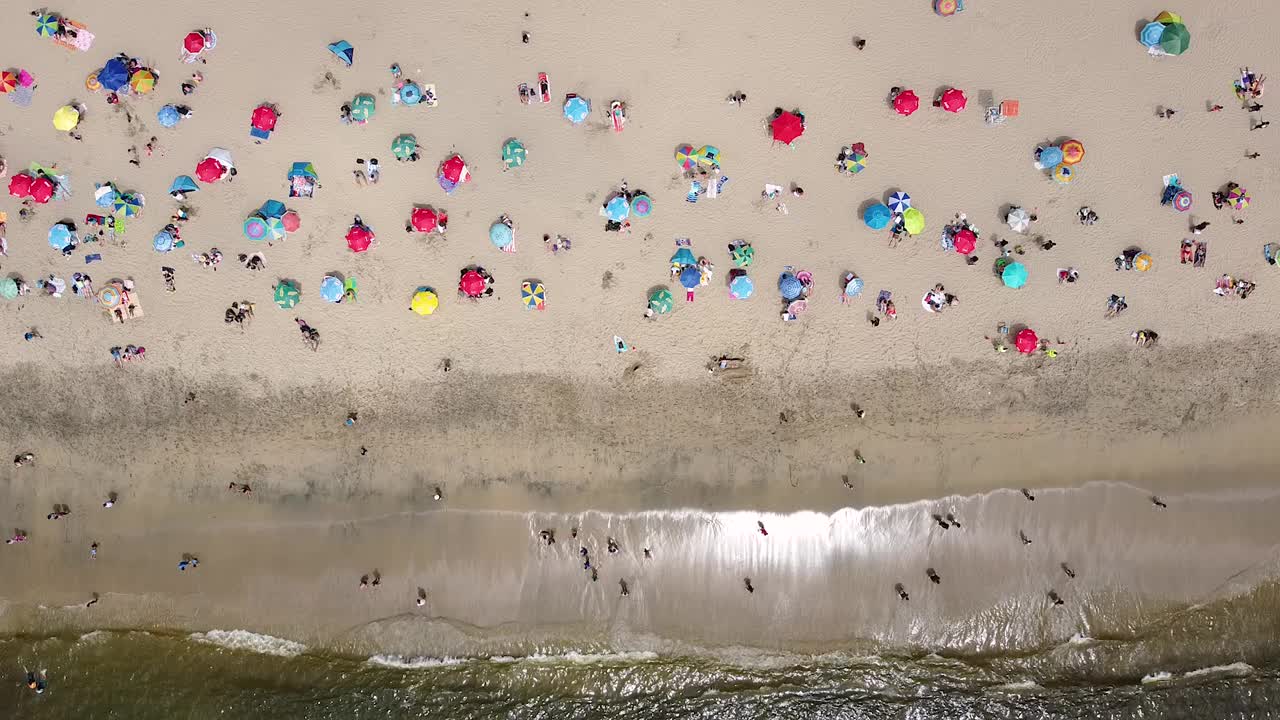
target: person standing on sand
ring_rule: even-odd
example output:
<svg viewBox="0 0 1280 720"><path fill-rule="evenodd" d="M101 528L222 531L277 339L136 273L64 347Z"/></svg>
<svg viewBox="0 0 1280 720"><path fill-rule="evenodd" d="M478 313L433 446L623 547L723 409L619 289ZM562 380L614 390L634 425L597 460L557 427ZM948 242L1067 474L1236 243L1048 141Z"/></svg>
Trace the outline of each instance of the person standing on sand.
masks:
<svg viewBox="0 0 1280 720"><path fill-rule="evenodd" d="M745 589L749 593L754 594L754 588L750 577L745 577L743 580Z"/></svg>

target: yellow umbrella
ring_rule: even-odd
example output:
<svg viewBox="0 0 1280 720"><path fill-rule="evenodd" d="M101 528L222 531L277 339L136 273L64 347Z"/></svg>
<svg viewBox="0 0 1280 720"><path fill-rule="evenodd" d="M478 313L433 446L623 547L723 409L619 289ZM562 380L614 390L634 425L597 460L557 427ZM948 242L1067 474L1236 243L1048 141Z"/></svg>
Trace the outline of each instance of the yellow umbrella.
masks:
<svg viewBox="0 0 1280 720"><path fill-rule="evenodd" d="M1154 21L1163 24L1182 24L1183 20L1179 14L1167 11L1163 11L1155 17Z"/></svg>
<svg viewBox="0 0 1280 720"><path fill-rule="evenodd" d="M904 228L909 235L919 235L925 228L925 219L923 213L916 208L912 207L906 209L903 214L903 220Z"/></svg>
<svg viewBox="0 0 1280 720"><path fill-rule="evenodd" d="M439 303L437 295L433 292L426 289L421 289L414 296L411 303L411 310L420 315L425 316L431 315L437 308Z"/></svg>
<svg viewBox="0 0 1280 720"><path fill-rule="evenodd" d="M101 85L98 80L98 72L95 70L86 77L85 86L88 91L95 92L101 90Z"/></svg>
<svg viewBox="0 0 1280 720"><path fill-rule="evenodd" d="M68 132L74 129L78 124L80 115L76 108L68 105L64 105L56 111L53 116L53 126L58 130L62 132Z"/></svg>
<svg viewBox="0 0 1280 720"><path fill-rule="evenodd" d="M1134 258L1134 268L1141 272L1146 272L1151 268L1153 261L1152 257L1146 253L1141 253Z"/></svg>

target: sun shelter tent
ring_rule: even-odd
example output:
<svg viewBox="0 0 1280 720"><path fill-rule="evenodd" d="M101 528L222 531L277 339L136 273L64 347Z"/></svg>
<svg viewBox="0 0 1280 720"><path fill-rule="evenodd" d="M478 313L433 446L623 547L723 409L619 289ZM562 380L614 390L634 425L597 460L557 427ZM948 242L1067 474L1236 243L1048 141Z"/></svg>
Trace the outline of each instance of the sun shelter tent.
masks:
<svg viewBox="0 0 1280 720"><path fill-rule="evenodd" d="M318 176L312 163L308 162L295 162L287 175L290 184L289 197L313 197L314 193L318 186Z"/></svg>

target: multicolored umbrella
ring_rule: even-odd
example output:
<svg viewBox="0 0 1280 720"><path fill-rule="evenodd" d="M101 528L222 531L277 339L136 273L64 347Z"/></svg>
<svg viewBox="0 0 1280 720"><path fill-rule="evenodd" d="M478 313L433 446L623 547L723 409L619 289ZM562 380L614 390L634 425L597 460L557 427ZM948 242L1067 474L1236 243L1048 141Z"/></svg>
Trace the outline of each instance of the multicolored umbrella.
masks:
<svg viewBox="0 0 1280 720"><path fill-rule="evenodd" d="M217 160L211 157L206 157L197 164L195 174L196 178L205 183L213 183L222 179L228 171L226 167Z"/></svg>
<svg viewBox="0 0 1280 720"><path fill-rule="evenodd" d="M1193 206L1193 196L1188 190L1179 190L1174 196L1172 200L1173 207L1180 212L1186 212Z"/></svg>
<svg viewBox="0 0 1280 720"><path fill-rule="evenodd" d="M714 146L704 145L694 152L694 157L698 164L710 167L715 167L720 165L720 152L718 148Z"/></svg>
<svg viewBox="0 0 1280 720"><path fill-rule="evenodd" d="M844 287L844 295L851 297L856 297L861 295L865 284L861 278L855 276L848 279Z"/></svg>
<svg viewBox="0 0 1280 720"><path fill-rule="evenodd" d="M977 238L974 232L968 228L964 228L955 233L952 238L953 246L957 253L968 255L975 251Z"/></svg>
<svg viewBox="0 0 1280 720"><path fill-rule="evenodd" d="M519 140L513 138L504 143L502 150L502 159L506 168L520 167L525 163L527 156L527 151L525 147Z"/></svg>
<svg viewBox="0 0 1280 720"><path fill-rule="evenodd" d="M469 270L460 277L459 286L459 291L469 297L478 297L482 296L487 288L487 283L482 275L475 270Z"/></svg>
<svg viewBox="0 0 1280 720"><path fill-rule="evenodd" d="M1243 187L1234 187L1227 195L1227 201L1235 210L1242 210L1247 208L1251 201L1251 197Z"/></svg>
<svg viewBox="0 0 1280 720"><path fill-rule="evenodd" d="M1141 253L1136 255L1133 262L1134 269L1140 272L1147 272L1152 267L1153 259L1151 255L1147 253Z"/></svg>
<svg viewBox="0 0 1280 720"><path fill-rule="evenodd" d="M110 310L120 305L123 299L121 289L117 284L108 284L101 289L98 294L98 300L106 309Z"/></svg>
<svg viewBox="0 0 1280 720"><path fill-rule="evenodd" d="M680 167L684 171L689 171L694 170L697 166L697 160L694 156L694 150L692 145L685 144L678 146L675 152L675 158Z"/></svg>
<svg viewBox="0 0 1280 720"><path fill-rule="evenodd" d="M376 108L376 100L371 94L363 93L355 96L350 103L351 113L351 118L357 122L363 123L368 121L374 116Z"/></svg>
<svg viewBox="0 0 1280 720"><path fill-rule="evenodd" d="M1050 146L1042 148L1037 162L1044 168L1052 168L1058 166L1063 161L1063 154L1060 148L1056 146Z"/></svg>
<svg viewBox="0 0 1280 720"><path fill-rule="evenodd" d="M157 80L156 76L150 69L142 68L135 71L130 77L129 84L132 90L139 95L143 95L153 91Z"/></svg>
<svg viewBox="0 0 1280 720"><path fill-rule="evenodd" d="M576 95L567 95L563 109L564 116L574 124L579 124L586 120L590 112L590 103L585 99Z"/></svg>
<svg viewBox="0 0 1280 720"><path fill-rule="evenodd" d="M247 216L242 228L244 236L249 239L255 241L265 241L269 233L265 218L258 214Z"/></svg>
<svg viewBox="0 0 1280 720"><path fill-rule="evenodd" d="M112 183L105 183L107 184L95 185L95 205L102 209L113 209L114 203L118 195L116 188Z"/></svg>
<svg viewBox="0 0 1280 720"><path fill-rule="evenodd" d="M420 288L413 296L410 307L412 311L421 316L429 316L438 308L439 302L436 293L427 288Z"/></svg>
<svg viewBox="0 0 1280 720"><path fill-rule="evenodd" d="M507 249L514 241L514 234L512 226L503 222L496 222L490 227L489 234L489 238L492 244L499 249Z"/></svg>
<svg viewBox="0 0 1280 720"><path fill-rule="evenodd" d="M855 151L849 151L841 162L844 169L848 172L854 174L861 172L866 166L867 154Z"/></svg>
<svg viewBox="0 0 1280 720"><path fill-rule="evenodd" d="M1060 165L1053 170L1053 178L1059 183L1064 185L1073 182L1079 172L1074 166Z"/></svg>
<svg viewBox="0 0 1280 720"><path fill-rule="evenodd" d="M690 290L696 289L701 283L701 272L698 267L691 265L683 268L679 274L679 280L681 284L685 289Z"/></svg>
<svg viewBox="0 0 1280 720"><path fill-rule="evenodd" d="M913 207L908 207L902 214L904 230L911 236L917 235L923 232L925 228L925 218L922 212L918 209Z"/></svg>
<svg viewBox="0 0 1280 720"><path fill-rule="evenodd" d="M419 232L428 233L435 232L438 228L439 220L437 212L433 209L428 207L416 207L411 211L410 224L413 229Z"/></svg>
<svg viewBox="0 0 1280 720"><path fill-rule="evenodd" d="M348 246L351 251L355 253L361 253L367 251L373 243L375 236L371 229L366 226L353 224L349 229L345 237Z"/></svg>
<svg viewBox="0 0 1280 720"><path fill-rule="evenodd" d="M891 194L888 200L888 206L894 213L899 214L903 213L907 209L912 207L911 197L906 192L898 191Z"/></svg>
<svg viewBox="0 0 1280 720"><path fill-rule="evenodd" d="M744 268L749 266L753 263L754 257L754 250L752 246L748 245L739 245L734 247L731 253L731 258L736 267Z"/></svg>
<svg viewBox="0 0 1280 720"><path fill-rule="evenodd" d="M77 109L69 105L64 105L54 112L52 123L56 130L63 132L69 132L75 128L78 124L80 119L80 114Z"/></svg>
<svg viewBox="0 0 1280 720"><path fill-rule="evenodd" d="M894 110L901 115L908 116L915 112L919 107L919 99L916 95L913 90L908 89L900 92L893 98L892 103Z"/></svg>
<svg viewBox="0 0 1280 720"><path fill-rule="evenodd" d="M17 74L7 70L0 73L0 93L8 93L14 90L18 86L19 82Z"/></svg>
<svg viewBox="0 0 1280 720"><path fill-rule="evenodd" d="M967 98L965 94L962 90L955 88L950 88L942 94L940 101L940 105L943 110L952 113L959 113L967 106Z"/></svg>
<svg viewBox="0 0 1280 720"><path fill-rule="evenodd" d="M627 218L630 214L630 205L627 199L624 195L619 194L610 199L606 204L604 209L605 215L608 219L614 222L621 222Z"/></svg>
<svg viewBox="0 0 1280 720"><path fill-rule="evenodd" d="M1040 341L1036 333L1029 328L1023 328L1015 337L1015 347L1018 352L1025 354L1033 354L1039 347Z"/></svg>
<svg viewBox="0 0 1280 720"><path fill-rule="evenodd" d="M1011 230L1020 233L1025 233L1030 227L1031 222L1029 213L1023 207L1015 207L1007 214L1006 221Z"/></svg>
<svg viewBox="0 0 1280 720"><path fill-rule="evenodd" d="M1012 262L1005 266L1001 274L1002 280L1005 286L1014 289L1020 288L1025 285L1028 278L1028 272L1026 266L1018 262Z"/></svg>
<svg viewBox="0 0 1280 720"><path fill-rule="evenodd" d="M771 127L773 140L789 144L804 134L804 122L796 113L783 112L772 120Z"/></svg>
<svg viewBox="0 0 1280 720"><path fill-rule="evenodd" d="M175 127L183 118L181 114L174 105L166 104L157 111L157 120L162 127L169 128Z"/></svg>
<svg viewBox="0 0 1280 720"><path fill-rule="evenodd" d="M263 104L254 109L251 116L251 125L255 128L262 131L269 132L274 130L278 121L278 113L271 105Z"/></svg>
<svg viewBox="0 0 1280 720"><path fill-rule="evenodd" d="M129 193L117 193L113 203L113 213L120 214L127 218L136 217L141 213L144 202L140 195Z"/></svg>
<svg viewBox="0 0 1280 720"><path fill-rule="evenodd" d="M267 216L265 220L270 239L275 240L280 240L286 238L287 231L282 218L274 216Z"/></svg>
<svg viewBox="0 0 1280 720"><path fill-rule="evenodd" d="M633 197L631 204L631 212L636 216L642 218L650 216L653 209L652 202L648 195L638 194Z"/></svg>
<svg viewBox="0 0 1280 720"><path fill-rule="evenodd" d="M291 309L297 305L301 299L301 294L298 288L292 281L282 280L275 286L274 293L274 301L281 309Z"/></svg>
<svg viewBox="0 0 1280 720"><path fill-rule="evenodd" d="M740 300L747 299L754 293L754 285L751 279L744 273L736 275L730 282L729 287L729 293L731 298Z"/></svg>
<svg viewBox="0 0 1280 720"><path fill-rule="evenodd" d="M541 283L536 283L529 281L524 281L521 285L521 301L527 309L534 309L541 310L545 309L545 286Z"/></svg>
<svg viewBox="0 0 1280 720"><path fill-rule="evenodd" d="M42 13L37 16L36 23L36 31L38 36L47 38L56 36L58 30L58 22L59 18L55 15L50 13Z"/></svg>
<svg viewBox="0 0 1280 720"><path fill-rule="evenodd" d="M959 6L958 0L934 0L933 6L936 14L945 17L952 16L958 12Z"/></svg>
<svg viewBox="0 0 1280 720"><path fill-rule="evenodd" d="M658 314L665 314L669 312L673 309L674 305L672 293L667 288L661 288L651 294L648 301L648 307Z"/></svg>
<svg viewBox="0 0 1280 720"><path fill-rule="evenodd" d="M319 292L323 300L332 303L338 303L344 298L344 290L343 283L338 277L331 275L325 275L320 283Z"/></svg>
<svg viewBox="0 0 1280 720"><path fill-rule="evenodd" d="M1189 31L1183 23L1172 23L1165 26L1159 42L1160 49L1171 55L1179 55L1189 49L1190 41Z"/></svg>
<svg viewBox="0 0 1280 720"><path fill-rule="evenodd" d="M1074 165L1080 162L1085 156L1085 150L1083 145L1079 140L1072 139L1066 141L1061 144L1060 149L1062 153L1062 165Z"/></svg>
<svg viewBox="0 0 1280 720"><path fill-rule="evenodd" d="M892 218L893 214L889 207L883 204L876 204L867 208L864 212L863 218L866 225L873 230L882 230L888 226Z"/></svg>
<svg viewBox="0 0 1280 720"><path fill-rule="evenodd" d="M407 159L415 153L418 147L416 139L412 134L401 134L392 140L391 150L396 158L403 159Z"/></svg>

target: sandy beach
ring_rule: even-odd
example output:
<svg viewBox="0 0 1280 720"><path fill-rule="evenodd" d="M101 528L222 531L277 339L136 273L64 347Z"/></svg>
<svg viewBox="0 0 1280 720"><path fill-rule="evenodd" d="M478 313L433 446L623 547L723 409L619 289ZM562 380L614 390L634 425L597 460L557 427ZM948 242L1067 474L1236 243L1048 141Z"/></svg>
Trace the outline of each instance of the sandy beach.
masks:
<svg viewBox="0 0 1280 720"><path fill-rule="evenodd" d="M1273 269L1262 256L1277 221L1279 142L1230 93L1240 67L1280 68L1269 35L1277 8L1247 0L1227 12L1196 2L1181 8L1194 40L1182 56L1149 58L1135 34L1161 7L1122 3L1066 9L984 0L947 19L924 3L775 7L765 3L662 3L631 11L541 2L442 6L209 3L118 12L73 0L54 8L97 34L90 52L72 52L34 34L24 5L0 22L5 67L29 69L39 83L31 108L0 101L0 151L12 173L34 161L69 174L74 197L39 207L27 222L10 196L4 276L132 278L146 316L119 326L88 299L31 295L0 303L0 436L10 454L35 453L33 466L0 468L0 527L29 537L0 551L0 632L115 629L248 630L351 654L413 657L516 656L590 648L667 655L701 651L826 652L905 647L968 656L1053 648L1077 635L1133 637L1201 605L1248 597L1265 610L1274 580L1277 373ZM123 235L64 257L48 246L49 225L94 212L94 182L147 196ZM189 196L183 248L161 256L150 244L178 204L164 191L215 146L231 150L239 174ZM139 58L161 76L156 91L109 106L83 79L119 51ZM862 208L907 190L929 225L895 247L861 221ZM673 152L683 143L720 148L724 193L691 204ZM651 195L655 211L625 234L605 232L599 206L622 181ZM273 198L301 215L301 231L269 246L242 237L243 218ZM1088 148L1077 180L1064 187L1033 166L1035 147L1076 137ZM691 304L668 272L677 237L717 267ZM777 278L788 264L814 273L808 313L781 322ZM1220 644L1201 642L1207 665L1266 657L1243 620ZM973 266L938 244L940 227L961 211L982 230ZM755 296L733 301L725 288L732 240L753 244ZM993 351L999 325L1034 327L1057 357ZM1010 290L992 272L1000 238L1026 248L1027 286ZM438 107L392 105L390 64L439 92ZM1198 666L1172 644L1156 653L1109 656L1119 677L1159 664ZM494 297L468 302L454 295L458 269L478 262L496 277ZM770 141L766 123L775 106L804 111L807 131L791 147ZM322 184L314 198L287 198L286 172L295 161L314 162ZM455 151L466 158L474 178L448 196L435 182L436 166ZM404 232L415 203L448 210L444 238ZM218 33L205 65L178 61L182 36L205 26ZM358 301L327 304L317 290L326 272L359 279ZM49 126L52 112L72 100L87 104L79 143ZM341 124L338 108L359 92L376 96L378 114L364 127ZM263 145L247 136L251 110L264 101L280 107L279 127ZM1163 177L1175 172L1196 199L1188 214L1159 205ZM1234 180L1255 198L1246 211L1214 210L1209 194ZM378 245L357 256L342 239L356 213L376 231ZM851 178L833 169L838 151L865 142L868 168ZM890 87L914 87L924 106L903 118L885 102ZM1112 258L1136 245L1154 258L1149 272L1116 272ZM514 222L516 253L495 250L487 230L505 212ZM515 86L550 75L552 103L522 105ZM955 115L927 105L938 90L964 88L969 108ZM1223 273L1259 284L1247 301L1213 294ZM290 311L274 307L271 289L282 278L299 283L303 301ZM654 286L675 291L675 310L652 320L642 315ZM575 127L560 112L566 92L591 99L591 118ZM395 163L389 145L402 132L416 135L423 160ZM428 318L407 309L416 287L438 289L442 305ZM961 303L927 314L916 300L938 282ZM1022 113L996 128L982 122L985 107L1018 98ZM1179 263L1179 243L1191 237L1210 244L1205 268ZM1012 204L1037 211L1029 235L1011 232L1002 215ZM499 150L513 136L528 147L528 163L504 173ZM189 104L195 114L170 130L155 119L164 103ZM878 291L893 291L899 318L870 325ZM255 318L242 329L222 320L231 301L255 302ZM521 280L546 284L545 312L520 304ZM355 158L379 158L381 182L357 187ZM145 345L146 359L115 368L109 347ZM626 130L613 133L604 112L615 97L628 106ZM855 271L867 291L842 305L839 280ZM766 183L803 186L804 197L761 198ZM356 47L350 69L325 49L340 38ZM743 372L708 373L718 356L744 357ZM318 352L301 342L295 316L321 331ZM189 259L216 246L226 257L215 271ZM128 150L156 136L158 150L132 166ZM243 269L235 255L263 251L265 271ZM950 511L966 524L943 532L929 516ZM571 251L547 252L542 235L571 237ZM1111 293L1128 298L1124 315L1103 318ZM1157 330L1159 346L1135 347L1131 332ZM177 89L197 69L205 78L190 97ZM597 583L581 568L580 546L595 558ZM383 585L361 591L357 580L378 568ZM176 292L166 292L160 267L176 267ZM185 552L202 561L192 573L174 568ZM1056 268L1078 268L1079 282L1058 283ZM1092 227L1077 222L1082 205L1101 216ZM69 517L46 520L54 504L70 505Z"/></svg>

